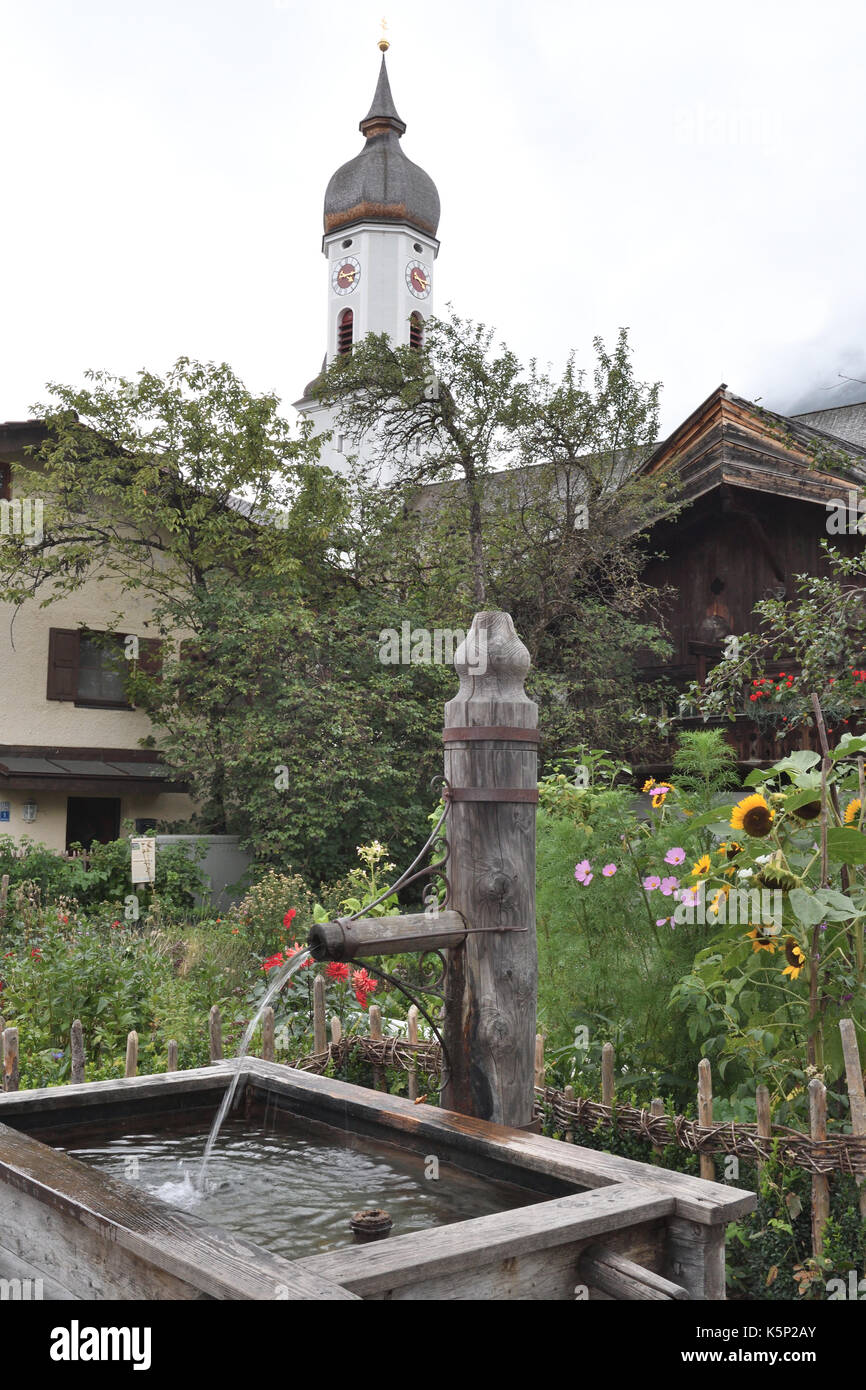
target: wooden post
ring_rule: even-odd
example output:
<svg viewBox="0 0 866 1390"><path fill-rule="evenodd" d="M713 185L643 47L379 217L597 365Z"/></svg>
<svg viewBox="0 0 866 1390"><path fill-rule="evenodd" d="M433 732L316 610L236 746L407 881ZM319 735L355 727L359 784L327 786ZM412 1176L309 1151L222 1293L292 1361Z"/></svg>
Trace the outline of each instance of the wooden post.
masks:
<svg viewBox="0 0 866 1390"><path fill-rule="evenodd" d="M536 1090L544 1090L545 1079L544 1039L542 1034L536 1034L535 1045L534 1072L534 1086Z"/></svg>
<svg viewBox="0 0 866 1390"><path fill-rule="evenodd" d="M864 1093L864 1081L854 1023L852 1019L844 1019L839 1022L849 1098L852 1133L856 1136L866 1137L866 1093ZM860 1216L866 1219L866 1177L860 1176L857 1180L860 1191L859 1198Z"/></svg>
<svg viewBox="0 0 866 1390"><path fill-rule="evenodd" d="M3 1089L7 1092L17 1091L19 1087L19 1039L17 1027L9 1027L4 1030L3 1036L4 1066L3 1079Z"/></svg>
<svg viewBox="0 0 866 1390"><path fill-rule="evenodd" d="M418 1026L419 1014L418 1006L412 1004L408 1010L407 1021L408 1042L417 1046L419 1034ZM413 1060L408 1073L407 1094L409 1099L413 1101L417 1100L418 1094L417 1069Z"/></svg>
<svg viewBox="0 0 866 1390"><path fill-rule="evenodd" d="M85 1079L85 1065L86 1061L82 1025L80 1019L75 1019L72 1024L70 1035L71 1069L71 1084L82 1084Z"/></svg>
<svg viewBox="0 0 866 1390"><path fill-rule="evenodd" d="M342 1037L342 1026L339 1017L335 1015L331 1021L331 1040L334 1047L338 1046Z"/></svg>
<svg viewBox="0 0 866 1390"><path fill-rule="evenodd" d="M370 1004L369 1011L369 1023L371 1040L378 1041L382 1040L382 1019L380 1006ZM381 1066L374 1064L373 1069L374 1087L378 1090L384 1090L384 1073Z"/></svg>
<svg viewBox="0 0 866 1390"><path fill-rule="evenodd" d="M824 1227L829 1215L830 1202L829 1189L829 1180L826 1174L812 1174L812 1202L811 1223L813 1256L819 1257L823 1254L824 1236ZM809 1084L810 1126L811 1137L814 1142L826 1139L826 1087L819 1078L815 1076Z"/></svg>
<svg viewBox="0 0 866 1390"><path fill-rule="evenodd" d="M221 1015L218 1005L212 1005L209 1016L209 1053L211 1062L221 1060L223 1056Z"/></svg>
<svg viewBox="0 0 866 1390"><path fill-rule="evenodd" d="M707 1058L703 1058L699 1063L698 1072L698 1121L700 1126L712 1126L713 1120L711 1064ZM711 1155L701 1152L699 1157L700 1161L700 1177L714 1182L716 1176L714 1159Z"/></svg>
<svg viewBox="0 0 866 1390"><path fill-rule="evenodd" d="M657 1097L652 1099L650 1107L650 1114L654 1117L660 1117L665 1115L665 1107L663 1098ZM663 1150L663 1145L653 1140L653 1150L655 1155L661 1154Z"/></svg>
<svg viewBox="0 0 866 1390"><path fill-rule="evenodd" d="M325 1001L325 980L323 975L319 974L314 980L313 993L313 1013L314 1053L319 1054L325 1053L328 1047L327 1040Z"/></svg>
<svg viewBox="0 0 866 1390"><path fill-rule="evenodd" d="M564 1138L567 1143L575 1143L573 1126L569 1120L566 1124ZM574 1102L574 1087L570 1085L566 1085L564 1089L564 1097L567 1102Z"/></svg>
<svg viewBox="0 0 866 1390"><path fill-rule="evenodd" d="M764 1139L771 1139L771 1126L770 1101L768 1088L762 1084L756 1088L756 1107L757 1137ZM758 1166L759 1172L763 1164L763 1160L758 1160Z"/></svg>
<svg viewBox="0 0 866 1390"><path fill-rule="evenodd" d="M522 689L530 660L507 612L478 612L454 659L461 686L445 708L445 776L447 780L450 906L462 914L469 930L464 943L447 951L442 1103L446 1108L505 1125L529 1128L533 1123L537 980L535 920L535 848L537 792L537 706Z"/></svg>
<svg viewBox="0 0 866 1390"><path fill-rule="evenodd" d="M178 1044L176 1040L169 1040L167 1046L167 1072L175 1072L178 1068Z"/></svg>
<svg viewBox="0 0 866 1390"><path fill-rule="evenodd" d="M138 1033L134 1030L128 1033L125 1066L125 1078L134 1077L137 1073L138 1051Z"/></svg>
<svg viewBox="0 0 866 1390"><path fill-rule="evenodd" d="M275 1016L274 1009L268 1005L263 1012L262 1021L262 1056L264 1060L273 1062L275 1058Z"/></svg>
<svg viewBox="0 0 866 1390"><path fill-rule="evenodd" d="M615 1052L612 1043L605 1043L602 1048L601 1067L602 1095L602 1103L607 1106L613 1107L615 1103Z"/></svg>

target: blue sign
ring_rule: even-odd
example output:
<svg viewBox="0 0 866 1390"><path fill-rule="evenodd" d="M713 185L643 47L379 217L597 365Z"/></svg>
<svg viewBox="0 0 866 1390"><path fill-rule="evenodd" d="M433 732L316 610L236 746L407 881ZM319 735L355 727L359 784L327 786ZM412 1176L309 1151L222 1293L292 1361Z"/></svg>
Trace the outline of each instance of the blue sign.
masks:
<svg viewBox="0 0 866 1390"><path fill-rule="evenodd" d="M0 801L0 822L10 822L10 803L7 801Z"/></svg>

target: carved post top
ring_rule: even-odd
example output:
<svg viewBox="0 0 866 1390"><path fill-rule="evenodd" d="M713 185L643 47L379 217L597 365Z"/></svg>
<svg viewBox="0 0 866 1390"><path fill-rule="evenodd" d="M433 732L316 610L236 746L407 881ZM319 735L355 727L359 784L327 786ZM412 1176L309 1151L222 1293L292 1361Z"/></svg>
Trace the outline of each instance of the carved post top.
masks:
<svg viewBox="0 0 866 1390"><path fill-rule="evenodd" d="M510 614L502 611L485 611L475 614L465 640L457 649L454 664L461 683L456 694L445 706L445 727L513 723L517 727L534 728L537 724L537 705L525 694L524 681L530 666L529 652L517 634Z"/></svg>

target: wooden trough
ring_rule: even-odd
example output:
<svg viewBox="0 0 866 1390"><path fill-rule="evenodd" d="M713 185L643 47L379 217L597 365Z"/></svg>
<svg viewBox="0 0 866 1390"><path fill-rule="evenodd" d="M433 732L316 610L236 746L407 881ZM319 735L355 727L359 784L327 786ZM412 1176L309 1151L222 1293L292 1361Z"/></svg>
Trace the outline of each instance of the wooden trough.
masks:
<svg viewBox="0 0 866 1390"><path fill-rule="evenodd" d="M237 1104L247 1119L276 1123L281 1112L400 1147L488 1179L513 1184L538 1197L520 1208L293 1261L183 1212L50 1146L98 1131L119 1133L145 1122L152 1132L198 1118L206 1127L236 1069L231 1062L184 1072L0 1095L0 1279L41 1280L44 1298L92 1300L207 1299L239 1300L380 1299L423 1300L724 1299L724 1226L755 1207L754 1194L628 1160L255 1059L244 1060Z"/></svg>

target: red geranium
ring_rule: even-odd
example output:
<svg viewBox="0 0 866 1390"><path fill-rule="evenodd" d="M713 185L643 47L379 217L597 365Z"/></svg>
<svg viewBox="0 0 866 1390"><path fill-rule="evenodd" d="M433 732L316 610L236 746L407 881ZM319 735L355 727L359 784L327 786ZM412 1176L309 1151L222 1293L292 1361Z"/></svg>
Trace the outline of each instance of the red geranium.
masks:
<svg viewBox="0 0 866 1390"><path fill-rule="evenodd" d="M37 947L33 947L30 952L31 956L37 958L41 958L42 954L41 949Z"/></svg>
<svg viewBox="0 0 866 1390"><path fill-rule="evenodd" d="M289 909L284 916L283 922L284 928L289 929L297 913L295 909Z"/></svg>
<svg viewBox="0 0 866 1390"><path fill-rule="evenodd" d="M281 952L277 952L264 961L262 968L266 972L283 965L285 958Z"/></svg>

